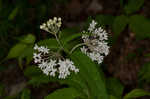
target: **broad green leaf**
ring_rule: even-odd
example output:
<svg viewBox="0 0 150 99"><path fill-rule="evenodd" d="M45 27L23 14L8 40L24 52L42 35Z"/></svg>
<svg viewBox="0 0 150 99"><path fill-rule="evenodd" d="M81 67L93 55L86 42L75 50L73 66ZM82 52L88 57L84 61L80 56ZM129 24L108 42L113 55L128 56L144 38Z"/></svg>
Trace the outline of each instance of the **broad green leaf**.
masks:
<svg viewBox="0 0 150 99"><path fill-rule="evenodd" d="M95 19L98 23L99 24L102 26L109 25L111 26L112 25L114 20L114 16L110 15L97 15Z"/></svg>
<svg viewBox="0 0 150 99"><path fill-rule="evenodd" d="M108 78L106 81L106 86L108 90L108 93L114 96L121 98L121 97L123 93L124 86L120 83L120 81L114 78Z"/></svg>
<svg viewBox="0 0 150 99"><path fill-rule="evenodd" d="M31 44L35 42L35 36L31 34L27 34L29 35L24 36L20 41L24 43Z"/></svg>
<svg viewBox="0 0 150 99"><path fill-rule="evenodd" d="M26 59L26 63L27 65L32 61L33 57L33 45L32 45L28 46L28 47L24 49L23 53L19 56L18 61L19 61L19 65L22 69L22 63L24 60L25 59Z"/></svg>
<svg viewBox="0 0 150 99"><path fill-rule="evenodd" d="M141 39L150 38L150 21L143 16L139 15L133 15L135 16L131 16L130 19L130 25L129 26L133 33L134 31L135 34L137 39Z"/></svg>
<svg viewBox="0 0 150 99"><path fill-rule="evenodd" d="M140 70L139 75L138 73L139 79L141 81L145 80L146 82L150 82L150 63L147 63L143 66L142 67Z"/></svg>
<svg viewBox="0 0 150 99"><path fill-rule="evenodd" d="M21 95L21 99L31 99L31 95L30 97L31 93L29 89L24 89Z"/></svg>
<svg viewBox="0 0 150 99"><path fill-rule="evenodd" d="M123 15L119 16L117 16L114 21L113 26L113 30L114 34L113 38L115 41L123 30L124 30L128 23L128 17Z"/></svg>
<svg viewBox="0 0 150 99"><path fill-rule="evenodd" d="M11 48L8 54L7 59L14 58L15 58L21 55L26 47L27 47L27 45L22 43L19 43L17 44Z"/></svg>
<svg viewBox="0 0 150 99"><path fill-rule="evenodd" d="M75 63L75 64L80 70L81 75L84 80L89 88L89 97L93 98L94 99L108 99L108 96L106 90L104 81L103 81L101 76L98 70L98 66L93 62L92 62L90 58L89 60L89 57L84 54L83 53L79 51L75 51L71 56L72 61Z"/></svg>
<svg viewBox="0 0 150 99"><path fill-rule="evenodd" d="M127 5L124 7L125 11L127 14L131 14L137 11L141 8L144 3L144 0L127 0L129 1Z"/></svg>
<svg viewBox="0 0 150 99"><path fill-rule="evenodd" d="M44 99L74 99L80 96L80 92L79 94L74 88L62 88L64 89L59 89L45 97Z"/></svg>
<svg viewBox="0 0 150 99"><path fill-rule="evenodd" d="M150 96L150 92L145 91L142 89L135 89L133 90L127 94L125 95L123 99L132 99L137 98L143 96Z"/></svg>
<svg viewBox="0 0 150 99"><path fill-rule="evenodd" d="M86 83L82 77L81 73L79 72L80 73L70 75L70 76L63 80L61 79L57 81L61 84L65 84L69 85L69 86L74 88L78 90L78 92L83 93L81 94L85 97L87 97L89 93L88 90L89 92L88 87Z"/></svg>
<svg viewBox="0 0 150 99"><path fill-rule="evenodd" d="M55 40L57 39L44 39L46 40L42 40L37 43L37 44L42 46L46 46L51 49L58 49L59 47L59 45L57 41Z"/></svg>

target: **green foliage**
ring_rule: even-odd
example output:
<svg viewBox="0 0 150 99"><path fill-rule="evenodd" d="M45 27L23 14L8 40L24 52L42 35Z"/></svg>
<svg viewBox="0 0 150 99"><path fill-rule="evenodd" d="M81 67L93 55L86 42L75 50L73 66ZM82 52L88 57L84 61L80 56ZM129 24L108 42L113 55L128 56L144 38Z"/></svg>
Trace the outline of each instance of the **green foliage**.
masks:
<svg viewBox="0 0 150 99"><path fill-rule="evenodd" d="M111 15L97 15L95 19L101 26L106 26L107 25L112 26L112 25L114 21L115 17Z"/></svg>
<svg viewBox="0 0 150 99"><path fill-rule="evenodd" d="M33 44L35 41L35 36L31 34L29 34L27 35L22 38L21 38L20 42L28 44Z"/></svg>
<svg viewBox="0 0 150 99"><path fill-rule="evenodd" d="M144 3L144 0L128 0L128 4L124 7L124 9L126 13L127 14L131 14L137 11L141 8Z"/></svg>
<svg viewBox="0 0 150 99"><path fill-rule="evenodd" d="M82 36L82 34L80 33L78 33L78 31L71 29L64 29L60 34L59 36L61 41L62 41L62 42L64 46L69 42L78 38Z"/></svg>
<svg viewBox="0 0 150 99"><path fill-rule="evenodd" d="M17 44L11 48L8 54L7 59L14 58L16 58L20 56L21 54L22 56L22 53L26 52L26 48L28 48L28 44L33 44L35 40L35 37L33 35L29 34L30 35L25 36L23 40L22 40Z"/></svg>
<svg viewBox="0 0 150 99"><path fill-rule="evenodd" d="M31 93L29 89L25 89L22 91L21 98L22 99L31 99L30 93L31 95Z"/></svg>
<svg viewBox="0 0 150 99"><path fill-rule="evenodd" d="M6 59L17 58L19 63L20 68L23 68L22 64L22 60L25 58L27 62L25 63L29 64L32 59L33 53L33 44L35 41L35 37L31 34L29 34L25 36L19 41L21 42L18 43L10 49L10 50L7 57L6 58Z"/></svg>
<svg viewBox="0 0 150 99"><path fill-rule="evenodd" d="M138 75L139 77L139 81L145 81L149 83L150 83L150 63L148 63L144 65L141 69Z"/></svg>
<svg viewBox="0 0 150 99"><path fill-rule="evenodd" d="M27 45L22 43L19 43L17 44L13 47L11 48L8 54L7 59L13 58L17 58L18 57L22 54L25 48L27 48Z"/></svg>
<svg viewBox="0 0 150 99"><path fill-rule="evenodd" d="M124 87L120 82L120 81L114 78L108 78L106 81L106 86L108 90L108 93L112 95L114 96L112 97L119 97L117 98L121 99L123 92Z"/></svg>
<svg viewBox="0 0 150 99"><path fill-rule="evenodd" d="M115 96L110 95L110 98L108 99L120 99L115 97Z"/></svg>
<svg viewBox="0 0 150 99"><path fill-rule="evenodd" d="M46 46L51 49L58 49L59 47L59 45L57 41L55 40L57 39L55 39L51 38L53 39L48 39L42 40L37 43L39 46Z"/></svg>
<svg viewBox="0 0 150 99"><path fill-rule="evenodd" d="M78 31L73 29L65 29L63 30L62 30L59 36L60 38L60 40L63 46L65 47L66 51L71 50L76 44L80 43L80 40L79 39L82 35L83 34Z"/></svg>
<svg viewBox="0 0 150 99"><path fill-rule="evenodd" d="M29 78L31 79L28 81L28 84L35 86L37 86L37 87L41 85L39 84L46 84L52 81L54 81L54 79L53 79L48 76L47 76L41 72L41 70L36 66L28 66L24 71L24 75Z"/></svg>
<svg viewBox="0 0 150 99"><path fill-rule="evenodd" d="M27 77L31 77L38 76L42 73L40 69L36 66L28 66L24 71L24 75Z"/></svg>
<svg viewBox="0 0 150 99"><path fill-rule="evenodd" d="M113 38L115 42L116 40L122 31L124 30L128 23L128 17L124 15L120 15L122 16L117 16L114 20L113 25L113 29L114 35Z"/></svg>
<svg viewBox="0 0 150 99"><path fill-rule="evenodd" d="M77 91L73 88L62 88L64 89L59 89L54 92L51 94L50 94L43 99L74 99L80 96L80 92L79 94L78 91Z"/></svg>
<svg viewBox="0 0 150 99"><path fill-rule="evenodd" d="M77 52L79 51L75 52L71 55L71 59L73 60L75 64L79 69L82 76L82 80L83 78L85 82L86 80L86 83L89 89L89 95L87 95L93 99L100 99L100 98L104 99L108 99L108 97L105 86L105 82L103 81L101 76L98 70L98 68L96 64L90 60L88 56L85 55L81 52ZM83 59L85 60L80 60Z"/></svg>
<svg viewBox="0 0 150 99"><path fill-rule="evenodd" d="M130 25L129 26L133 33L134 32L136 35L137 39L141 39L150 38L150 30L149 26L150 28L150 23L148 19L147 20L144 16L138 15L134 15L130 17Z"/></svg>
<svg viewBox="0 0 150 99"><path fill-rule="evenodd" d="M22 64L23 59L26 59L26 64L28 64L32 61L33 55L33 45L32 45L28 46L28 47L24 49L23 54L22 52L18 59L20 67Z"/></svg>
<svg viewBox="0 0 150 99"><path fill-rule="evenodd" d="M132 90L132 91L125 95L123 99L132 99L137 98L142 96L146 96L146 95L150 96L150 92L145 91L141 89L136 89Z"/></svg>

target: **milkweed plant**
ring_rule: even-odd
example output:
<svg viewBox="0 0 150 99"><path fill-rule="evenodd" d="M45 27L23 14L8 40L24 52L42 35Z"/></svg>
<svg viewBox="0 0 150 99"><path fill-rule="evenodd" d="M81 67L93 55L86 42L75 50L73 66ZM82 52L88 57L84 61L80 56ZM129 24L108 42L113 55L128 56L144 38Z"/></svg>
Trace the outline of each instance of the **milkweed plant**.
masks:
<svg viewBox="0 0 150 99"><path fill-rule="evenodd" d="M76 67L71 59L64 57L61 53L52 51L48 48L45 46L39 46L36 44L35 43L34 49L35 51L33 55L34 61L43 72L46 76L47 75L55 77L58 73L58 78L60 79L64 79L72 73L70 72L75 72L76 75L79 71L79 68ZM108 38L108 33L100 27L96 28L97 22L96 23L93 19L87 31L84 31L83 30L81 39L83 40L83 43L78 44L74 47L72 49L69 53L72 53L77 47L81 47L81 52L87 55L91 60L96 62L99 64L103 62L104 56L108 55L109 51L109 47L107 42ZM60 47L62 47L62 50L65 52L64 48L60 41L58 37L58 35L61 31L60 30L62 22L61 23L61 18L58 18L54 17L53 19L49 19L47 22L40 25L40 29L47 31L49 33L50 33L55 36L56 39L59 44Z"/></svg>
<svg viewBox="0 0 150 99"><path fill-rule="evenodd" d="M105 56L107 56L109 53L108 39L108 33L101 27L97 27L98 23L94 20L91 22L87 30L85 30L78 34L77 38L78 37L80 42L75 44L72 48L68 50L65 45L63 41L66 41L59 38L59 34L61 34L61 24L62 26L61 18L54 17L53 19L49 19L47 22L40 25L40 29L41 29L53 35L55 38L59 47L55 50L53 50L49 48L45 45L41 45L35 44L33 49L34 49L33 57L34 61L35 64L40 68L43 73L44 74L51 77L55 77L61 80L58 81L65 80L67 80L67 82L72 81L83 87L80 92L84 93L84 97L86 99L104 99L108 98L107 94L106 93L106 89L101 76L100 75L98 70L97 65L102 63ZM77 97L82 99L83 95L78 95ZM81 88L75 88L78 90ZM99 92L103 92L100 95ZM46 97L51 97L51 95L50 95ZM75 77L70 75L75 75ZM88 76L85 78L83 77ZM48 99L50 98L45 98Z"/></svg>
<svg viewBox="0 0 150 99"><path fill-rule="evenodd" d="M108 67L107 66L103 68L101 65L104 64L104 58L109 54L110 50L110 46L109 42L113 45L117 40L119 36L125 29L129 29L134 33L137 40L141 40L150 37L149 30L148 26L150 26L148 19L143 16L136 13L142 6L144 4L144 0L128 0L128 3L124 4L124 0L120 0L120 5L121 3L123 13L119 16L105 15L96 15L95 20L91 20L88 25L87 29L82 30L81 32L75 31L68 29L61 29L62 23L62 19L55 17L51 19L39 26L40 29L48 34L50 38L37 41L35 44L36 38L34 35L30 34L24 36L20 38L18 43L9 50L8 56L1 61L1 63L9 59L14 58L18 59L18 64L23 71L24 72L24 76L29 78L27 84L39 87L42 84L47 84L53 86L48 82L57 82L64 87L57 89L45 96L42 97L45 99L132 99L147 95L150 96L150 93L142 89L140 83L137 88L132 90L128 93L126 93L125 86L117 79L113 77L105 77L105 74L103 73L103 69ZM146 64L139 73L139 82L142 83L149 82L149 64ZM29 88L24 88L21 93L21 99L31 99L30 96L31 92ZM111 40L108 32L100 26L110 26L114 35ZM0 82L0 99L1 97L1 92L2 87ZM16 7L12 14L15 14L14 11L17 12Z"/></svg>

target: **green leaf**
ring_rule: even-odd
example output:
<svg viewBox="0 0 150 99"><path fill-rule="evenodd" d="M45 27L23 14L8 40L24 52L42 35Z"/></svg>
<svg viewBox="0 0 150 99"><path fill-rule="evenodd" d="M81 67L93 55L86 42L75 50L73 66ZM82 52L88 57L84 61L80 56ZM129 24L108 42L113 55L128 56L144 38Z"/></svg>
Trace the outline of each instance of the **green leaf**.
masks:
<svg viewBox="0 0 150 99"><path fill-rule="evenodd" d="M77 33L79 32L72 29L64 29L60 34L59 36L61 41L64 45L64 46L71 41L76 39L82 36L82 33Z"/></svg>
<svg viewBox="0 0 150 99"><path fill-rule="evenodd" d="M133 90L126 95L125 95L123 99L130 99L137 98L143 96L150 96L150 92L145 91L141 89L135 89Z"/></svg>
<svg viewBox="0 0 150 99"><path fill-rule="evenodd" d="M114 16L110 15L97 15L95 19L98 23L99 24L102 26L109 25L111 26L112 25L114 20Z"/></svg>
<svg viewBox="0 0 150 99"><path fill-rule="evenodd" d="M106 91L105 84L102 78L102 74L101 76L98 70L98 66L93 62L92 62L90 58L81 52L79 51L75 51L71 56L72 61L76 64L74 65L78 67L80 71L79 73L81 73L81 76L84 80L89 89L89 95L87 95L93 99L108 99L108 96ZM82 59L84 60L81 60Z"/></svg>
<svg viewBox="0 0 150 99"><path fill-rule="evenodd" d="M142 65L142 69L141 67L139 74L138 75L140 81L146 80L145 81L149 83L150 83L150 63L146 63L143 67Z"/></svg>
<svg viewBox="0 0 150 99"><path fill-rule="evenodd" d="M61 84L65 84L69 85L69 86L74 88L78 90L78 92L82 93L82 96L87 97L89 93L88 94L89 89L88 91L88 85L87 87L86 83L82 77L81 73L80 72L76 74L72 74L67 78L63 80L62 79L57 81Z"/></svg>
<svg viewBox="0 0 150 99"><path fill-rule="evenodd" d="M134 31L135 34L137 39L141 39L150 38L150 27L149 29L150 25L150 21L143 16L139 15L133 15L135 16L131 16L130 19L130 25L129 26L133 33Z"/></svg>
<svg viewBox="0 0 150 99"><path fill-rule="evenodd" d="M58 49L59 47L59 45L57 41L55 40L57 39L44 39L46 40L42 40L37 43L37 44L42 46L46 46L51 49Z"/></svg>
<svg viewBox="0 0 150 99"><path fill-rule="evenodd" d="M35 42L35 36L31 34L27 34L29 35L24 36L20 41L27 44L31 44Z"/></svg>
<svg viewBox="0 0 150 99"><path fill-rule="evenodd" d="M28 81L29 86L30 85L37 86L37 87L41 85L39 84L47 84L47 83L56 81L54 77L50 77L44 74L42 74L38 76L34 76L30 78L32 79Z"/></svg>
<svg viewBox="0 0 150 99"><path fill-rule="evenodd" d="M114 34L113 38L115 41L123 30L124 30L128 23L128 17L123 15L119 16L117 16L114 21L113 26L113 30Z"/></svg>
<svg viewBox="0 0 150 99"><path fill-rule="evenodd" d="M24 75L27 77L31 77L38 76L42 74L41 70L36 66L28 66L24 71Z"/></svg>
<svg viewBox="0 0 150 99"><path fill-rule="evenodd" d="M122 85L118 79L112 78L108 78L106 81L106 86L108 90L108 93L114 96L121 98L121 97L123 93L124 86Z"/></svg>
<svg viewBox="0 0 150 99"><path fill-rule="evenodd" d="M17 6L17 7L13 9L13 10L8 17L8 20L14 20L14 19L16 16L19 10L20 6Z"/></svg>
<svg viewBox="0 0 150 99"><path fill-rule="evenodd" d="M30 95L31 93L29 89L24 89L21 95L21 99L32 99L30 98L31 96Z"/></svg>
<svg viewBox="0 0 150 99"><path fill-rule="evenodd" d="M50 94L43 99L74 99L80 96L80 92L79 94L74 88L65 88L57 90L56 91L51 94Z"/></svg>
<svg viewBox="0 0 150 99"><path fill-rule="evenodd" d="M19 43L17 44L13 47L11 48L8 54L7 59L14 58L15 58L21 55L26 47L27 47L27 45L22 43Z"/></svg>
<svg viewBox="0 0 150 99"><path fill-rule="evenodd" d="M141 8L144 3L144 0L129 0L128 4L124 7L125 11L127 14L131 14L137 11Z"/></svg>
<svg viewBox="0 0 150 99"><path fill-rule="evenodd" d="M33 57L33 45L32 45L28 46L28 47L24 49L23 53L19 56L18 60L19 62L19 67L20 65L22 69L22 62L24 58L26 59L26 63L27 65L32 61Z"/></svg>

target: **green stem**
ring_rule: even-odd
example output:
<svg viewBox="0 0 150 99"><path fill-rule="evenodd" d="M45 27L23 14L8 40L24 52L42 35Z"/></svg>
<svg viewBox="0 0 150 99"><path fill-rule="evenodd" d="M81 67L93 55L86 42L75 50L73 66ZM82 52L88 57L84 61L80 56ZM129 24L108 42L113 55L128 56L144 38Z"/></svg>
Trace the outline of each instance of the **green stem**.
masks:
<svg viewBox="0 0 150 99"><path fill-rule="evenodd" d="M69 52L68 50L64 48L59 39L57 35L55 34L56 39L61 48L57 51L59 52L62 48L66 53L70 53Z"/></svg>
<svg viewBox="0 0 150 99"><path fill-rule="evenodd" d="M55 34L56 39L61 48L64 50L64 49L57 35Z"/></svg>
<svg viewBox="0 0 150 99"><path fill-rule="evenodd" d="M86 43L81 43L76 45L71 49L72 50L68 53L71 54L72 54L73 51L77 48L81 46L86 45Z"/></svg>

